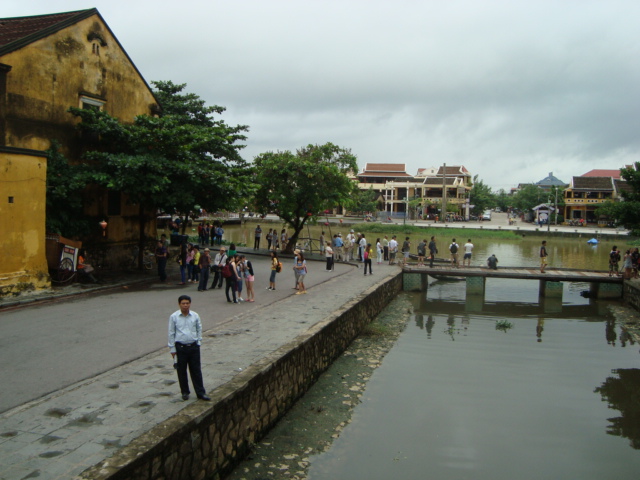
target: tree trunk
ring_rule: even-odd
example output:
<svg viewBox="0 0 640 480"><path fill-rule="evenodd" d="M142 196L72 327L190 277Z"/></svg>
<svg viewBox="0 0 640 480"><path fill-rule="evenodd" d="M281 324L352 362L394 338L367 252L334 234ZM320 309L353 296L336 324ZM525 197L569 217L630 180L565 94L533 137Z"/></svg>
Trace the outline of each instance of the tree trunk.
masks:
<svg viewBox="0 0 640 480"><path fill-rule="evenodd" d="M305 224L308 217L304 217L302 221L297 225L287 222L294 229L294 233L289 237L286 248L282 253L292 254L294 250L300 233L303 229Z"/></svg>
<svg viewBox="0 0 640 480"><path fill-rule="evenodd" d="M144 253L146 238L145 232L146 220L146 213L142 204L139 204L139 232L138 255L138 270L144 270L143 263Z"/></svg>

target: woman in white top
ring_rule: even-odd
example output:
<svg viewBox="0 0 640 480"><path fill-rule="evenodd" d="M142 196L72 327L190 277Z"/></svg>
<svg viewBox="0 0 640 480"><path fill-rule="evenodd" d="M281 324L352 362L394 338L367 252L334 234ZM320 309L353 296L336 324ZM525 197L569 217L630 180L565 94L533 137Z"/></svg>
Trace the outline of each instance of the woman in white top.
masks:
<svg viewBox="0 0 640 480"><path fill-rule="evenodd" d="M295 295L306 294L307 292L304 284L304 280L307 272L306 261L301 251L297 254L297 258L295 268L297 269L299 276L298 287L299 285L299 290Z"/></svg>
<svg viewBox="0 0 640 480"><path fill-rule="evenodd" d="M333 255L333 251L331 246L331 242L326 242L325 252L326 260L326 270L329 271L333 270L333 262L334 260Z"/></svg>

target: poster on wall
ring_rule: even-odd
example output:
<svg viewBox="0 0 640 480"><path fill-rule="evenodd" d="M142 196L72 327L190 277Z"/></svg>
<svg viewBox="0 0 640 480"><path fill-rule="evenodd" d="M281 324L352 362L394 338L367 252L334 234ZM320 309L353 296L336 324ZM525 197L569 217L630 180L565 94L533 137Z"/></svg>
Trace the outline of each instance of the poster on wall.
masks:
<svg viewBox="0 0 640 480"><path fill-rule="evenodd" d="M66 245L65 244L62 250L60 261L61 266L64 258L69 258L73 263L73 270L76 271L77 267L78 248Z"/></svg>

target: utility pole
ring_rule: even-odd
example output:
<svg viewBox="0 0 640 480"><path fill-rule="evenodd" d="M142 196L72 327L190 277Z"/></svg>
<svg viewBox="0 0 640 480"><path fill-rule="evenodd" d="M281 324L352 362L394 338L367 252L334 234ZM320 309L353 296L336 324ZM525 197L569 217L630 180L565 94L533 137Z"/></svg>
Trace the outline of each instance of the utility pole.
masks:
<svg viewBox="0 0 640 480"><path fill-rule="evenodd" d="M442 201L441 220L442 224L446 222L446 208L447 204L446 191L446 163L444 163L443 166L443 182Z"/></svg>
<svg viewBox="0 0 640 480"><path fill-rule="evenodd" d="M558 208L557 206L558 202L557 198L558 188L559 187L555 186L555 224L557 227L558 223Z"/></svg>

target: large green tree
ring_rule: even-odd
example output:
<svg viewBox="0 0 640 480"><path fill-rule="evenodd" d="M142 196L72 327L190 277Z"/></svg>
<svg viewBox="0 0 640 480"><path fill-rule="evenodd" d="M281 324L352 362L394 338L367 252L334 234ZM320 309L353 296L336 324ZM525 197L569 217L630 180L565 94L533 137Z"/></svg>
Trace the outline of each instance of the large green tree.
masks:
<svg viewBox="0 0 640 480"><path fill-rule="evenodd" d="M255 197L255 205L256 211L263 214L274 212L288 225L294 230L287 247L288 252L293 251L299 235L306 223L313 220L325 210L330 209L345 203L355 194L357 187L347 176L348 171L357 171L357 159L350 151L330 143L322 145L309 145L294 152L289 151L267 152L259 155L254 159L255 179L257 186Z"/></svg>
<svg viewBox="0 0 640 480"><path fill-rule="evenodd" d="M472 212L476 215L480 216L485 210L493 208L496 204L496 200L491 188L487 185L475 175L473 181L473 186L470 193L470 203L473 207Z"/></svg>
<svg viewBox="0 0 640 480"><path fill-rule="evenodd" d="M513 197L513 206L525 213L530 213L534 207L540 204L548 202L548 193L543 190L536 185L532 184L529 184L522 187Z"/></svg>
<svg viewBox="0 0 640 480"><path fill-rule="evenodd" d="M349 200L344 205L352 212L362 214L376 212L377 208L377 201L378 193L371 187L365 190L361 189L357 189Z"/></svg>
<svg viewBox="0 0 640 480"><path fill-rule="evenodd" d="M243 133L249 129L245 125L230 126L218 117L225 109L218 106L207 107L197 95L181 93L186 85L176 85L170 82L153 82L156 88L154 92L162 108L160 116L137 116L132 124L124 124L104 112L96 110L72 108L71 112L83 120L78 126L89 144L83 160L92 168L91 180L94 184L127 194L130 201L139 205L140 247L144 242L144 226L148 220L148 213L158 209L187 215L198 206L211 211L234 208L239 198L252 188L246 180L250 172L239 152L244 146L240 142L246 139Z"/></svg>
<svg viewBox="0 0 640 480"><path fill-rule="evenodd" d="M512 205L512 199L504 189L499 189L495 194L496 204L502 211L506 212Z"/></svg>
<svg viewBox="0 0 640 480"><path fill-rule="evenodd" d="M83 192L90 178L89 170L85 164L72 165L60 151L58 142L52 142L51 146L47 151L46 207L46 233L57 233L70 237L88 235L95 226L95 220L85 216L83 205Z"/></svg>

